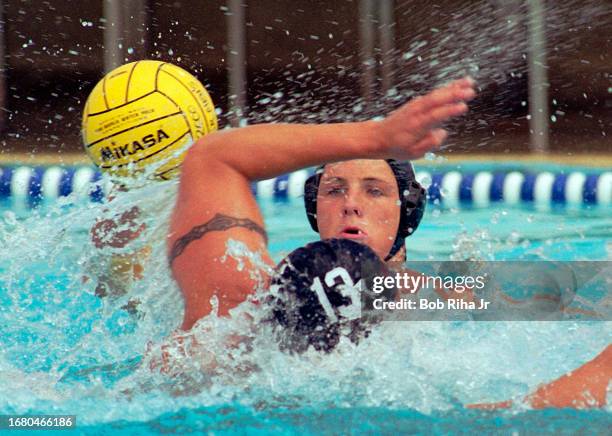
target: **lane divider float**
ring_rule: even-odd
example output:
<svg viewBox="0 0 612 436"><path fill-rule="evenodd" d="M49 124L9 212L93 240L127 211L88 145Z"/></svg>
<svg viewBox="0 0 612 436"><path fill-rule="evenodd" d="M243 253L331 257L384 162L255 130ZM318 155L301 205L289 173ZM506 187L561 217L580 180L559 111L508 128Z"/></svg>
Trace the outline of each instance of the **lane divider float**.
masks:
<svg viewBox="0 0 612 436"><path fill-rule="evenodd" d="M427 188L430 202L447 205L462 204L473 204L477 206L485 206L497 202L512 204L526 203L547 204L589 204L612 205L612 171L574 171L570 170L557 172L507 171L483 171L462 173L456 170L444 171L420 171L416 173L417 180ZM79 199L102 201L112 188L112 182L91 166L62 167L58 166L0 166L0 199L10 198L35 201L55 199L73 194ZM252 184L252 191L259 199L286 199L302 197L304 180L311 174L311 170L300 170L295 172Z"/></svg>

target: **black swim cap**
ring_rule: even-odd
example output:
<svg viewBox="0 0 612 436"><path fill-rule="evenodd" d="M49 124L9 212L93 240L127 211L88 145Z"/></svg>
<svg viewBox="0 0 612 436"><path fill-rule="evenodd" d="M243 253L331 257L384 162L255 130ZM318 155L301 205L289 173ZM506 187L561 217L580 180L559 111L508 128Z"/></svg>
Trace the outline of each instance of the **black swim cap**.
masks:
<svg viewBox="0 0 612 436"><path fill-rule="evenodd" d="M409 161L398 161L390 159L386 161L389 165L396 179L401 202L400 222L394 243L385 261L389 260L405 245L405 238L411 235L417 228L423 216L426 204L427 194L426 190L416 181L416 177L412 165ZM313 230L318 233L318 227L316 215L317 205L317 195L321 178L325 167L323 165L316 170L314 174L305 181L304 190L304 200L307 217Z"/></svg>
<svg viewBox="0 0 612 436"><path fill-rule="evenodd" d="M364 285L376 275L384 275L389 273L387 267L369 247L348 239L329 239L311 243L290 253L278 266L272 280L270 295L265 301L270 312L265 320L273 323L275 336L282 350L291 352L302 353L312 346L319 351L330 352L338 343L341 337L346 336L355 344L370 334L370 327L378 321L377 317L361 311L362 307L371 307L371 296ZM394 298L396 292L390 291L385 294L376 295L376 298Z"/></svg>

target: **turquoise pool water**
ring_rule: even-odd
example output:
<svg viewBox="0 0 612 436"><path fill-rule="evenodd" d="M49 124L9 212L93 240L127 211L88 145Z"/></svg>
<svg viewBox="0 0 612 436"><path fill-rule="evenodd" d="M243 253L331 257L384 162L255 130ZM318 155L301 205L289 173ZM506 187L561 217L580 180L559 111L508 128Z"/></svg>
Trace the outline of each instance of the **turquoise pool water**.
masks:
<svg viewBox="0 0 612 436"><path fill-rule="evenodd" d="M150 372L148 365L182 317L182 301L165 263L163 238L176 187L172 183L148 187L119 195L113 204L72 203L70 198L34 209L7 200L0 209L0 414L76 414L78 431L85 433L192 433L207 431L217 434L279 432L285 434L354 433L541 432L566 434L607 432L612 424L610 409L584 411L562 410L531 411L520 407L506 411L488 412L464 409L464 404L521 397L542 382L549 381L589 360L612 340L610 322L498 322L476 323L446 322L386 323L359 347L343 346L337 354L290 356L278 352L265 332L250 329L242 320L205 319L198 339L203 345L196 358L182 359L178 348L172 347L178 376ZM407 241L410 259L496 259L612 260L612 210L608 207L544 207L495 205L488 208L430 206L418 232ZM145 267L145 279L134 282L128 296L100 299L95 294L96 277L106 269L109 255L123 253L95 249L88 234L97 217L110 217L136 204L147 210L147 231L135 245L150 243L153 252ZM317 238L306 223L301 201L261 202L270 235L270 248L277 261L296 247ZM249 346L223 354L228 336L248 330ZM139 315L133 316L121 307L134 298L139 300ZM210 374L202 366L216 356L220 370Z"/></svg>

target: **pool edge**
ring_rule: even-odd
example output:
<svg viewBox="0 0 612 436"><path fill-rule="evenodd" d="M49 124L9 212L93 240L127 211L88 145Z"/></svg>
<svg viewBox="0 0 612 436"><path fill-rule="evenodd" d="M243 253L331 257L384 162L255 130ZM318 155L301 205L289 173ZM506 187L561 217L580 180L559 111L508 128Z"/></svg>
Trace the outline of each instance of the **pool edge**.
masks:
<svg viewBox="0 0 612 436"><path fill-rule="evenodd" d="M469 154L439 155L433 159L420 159L413 161L417 165L441 165L458 162L519 162L552 163L597 167L612 166L612 153L580 153L569 155L565 153L553 153L549 154L539 153L530 154L518 153L516 154ZM83 153L68 153L64 154L54 153L41 153L32 155L27 153L9 153L0 155L0 164L47 165L64 165L91 164L89 157Z"/></svg>

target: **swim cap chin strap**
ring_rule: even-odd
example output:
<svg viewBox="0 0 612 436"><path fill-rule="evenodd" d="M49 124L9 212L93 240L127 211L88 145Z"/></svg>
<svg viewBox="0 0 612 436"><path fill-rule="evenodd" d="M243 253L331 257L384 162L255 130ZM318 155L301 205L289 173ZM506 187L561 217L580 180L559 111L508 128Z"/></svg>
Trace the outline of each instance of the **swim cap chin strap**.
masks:
<svg viewBox="0 0 612 436"><path fill-rule="evenodd" d="M405 238L411 235L417 228L422 218L425 208L427 195L426 191L416 180L414 169L409 161L404 161L386 160L391 169L394 174L397 184L401 202L400 209L400 221L394 243L388 255L384 260L387 261L393 258L405 244ZM312 228L315 232L319 232L318 227L316 214L317 206L317 194L324 166L317 168L314 174L305 181L304 190L304 200L307 217Z"/></svg>

